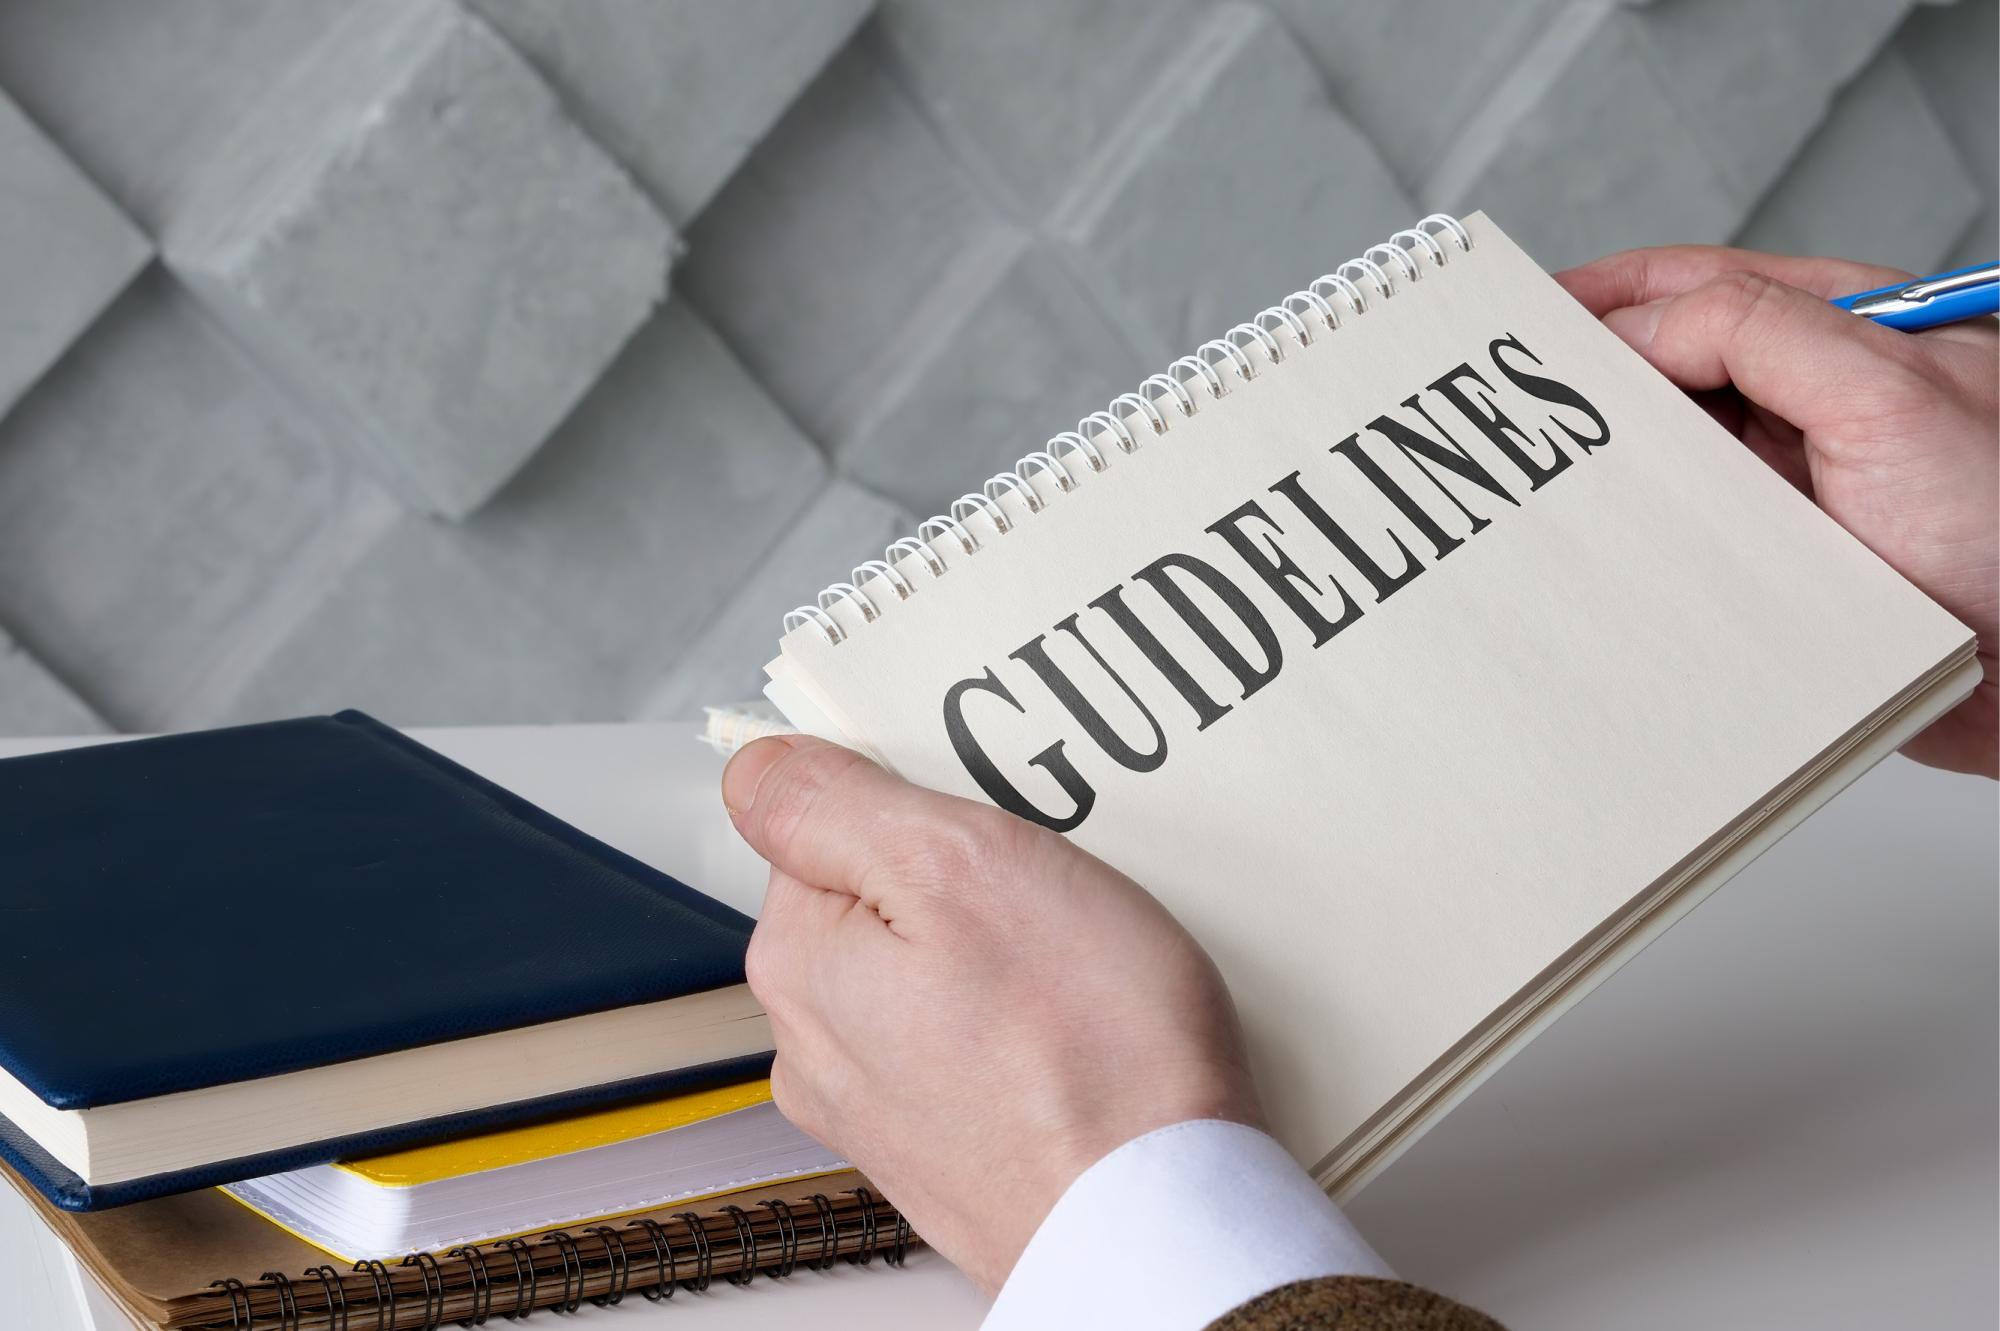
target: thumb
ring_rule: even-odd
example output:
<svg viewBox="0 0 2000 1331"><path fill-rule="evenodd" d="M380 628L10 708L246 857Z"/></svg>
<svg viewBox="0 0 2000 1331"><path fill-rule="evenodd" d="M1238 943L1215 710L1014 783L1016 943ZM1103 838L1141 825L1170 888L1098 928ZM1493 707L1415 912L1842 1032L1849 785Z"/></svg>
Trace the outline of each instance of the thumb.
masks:
<svg viewBox="0 0 2000 1331"><path fill-rule="evenodd" d="M802 734L761 739L737 752L723 771L723 800L739 833L772 867L808 886L855 897L880 911L890 872L912 844L964 823L973 804L904 782L856 752Z"/></svg>
<svg viewBox="0 0 2000 1331"><path fill-rule="evenodd" d="M1909 335L1881 328L1810 293L1756 272L1728 272L1666 299L1607 312L1604 323L1672 381L1693 392L1733 386L1747 398L1809 434L1851 424L1911 406L1926 392L1918 361L1924 352Z"/></svg>

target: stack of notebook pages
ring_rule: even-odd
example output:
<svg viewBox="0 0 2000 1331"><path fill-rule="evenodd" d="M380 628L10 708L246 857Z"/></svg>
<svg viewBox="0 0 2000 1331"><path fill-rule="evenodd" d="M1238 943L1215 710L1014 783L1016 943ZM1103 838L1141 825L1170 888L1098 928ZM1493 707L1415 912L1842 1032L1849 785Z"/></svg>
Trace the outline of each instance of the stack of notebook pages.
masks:
<svg viewBox="0 0 2000 1331"><path fill-rule="evenodd" d="M800 1181L846 1171L848 1163L795 1128L778 1113L765 1080L604 1110L542 1124L518 1127L227 1184L223 1192L296 1236L344 1260L397 1259L412 1251L436 1252L666 1208L681 1208L750 1188Z"/></svg>

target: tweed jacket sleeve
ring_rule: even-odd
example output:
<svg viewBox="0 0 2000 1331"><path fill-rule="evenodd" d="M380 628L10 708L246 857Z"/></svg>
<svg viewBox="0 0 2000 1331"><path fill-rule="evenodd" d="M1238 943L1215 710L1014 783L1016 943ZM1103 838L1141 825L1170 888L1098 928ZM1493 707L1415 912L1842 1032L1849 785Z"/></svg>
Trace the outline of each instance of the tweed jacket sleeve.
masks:
<svg viewBox="0 0 2000 1331"><path fill-rule="evenodd" d="M1354 1276L1339 1276L1300 1281L1269 1291L1210 1323L1206 1331L1503 1331L1498 1323L1482 1314L1416 1287L1396 1280Z"/></svg>

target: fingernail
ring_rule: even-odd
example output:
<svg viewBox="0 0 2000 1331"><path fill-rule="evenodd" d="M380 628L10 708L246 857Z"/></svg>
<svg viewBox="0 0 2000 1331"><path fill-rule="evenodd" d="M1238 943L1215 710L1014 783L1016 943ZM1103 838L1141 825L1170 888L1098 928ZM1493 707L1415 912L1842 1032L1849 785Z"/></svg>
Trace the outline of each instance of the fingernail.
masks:
<svg viewBox="0 0 2000 1331"><path fill-rule="evenodd" d="M753 807L759 787L771 767L790 750L790 741L784 737L772 737L759 740L738 751L726 766L722 781L722 793L725 806L732 817L740 817Z"/></svg>
<svg viewBox="0 0 2000 1331"><path fill-rule="evenodd" d="M1646 305L1620 308L1609 311L1603 318L1603 324L1634 349L1643 352L1649 347L1657 331L1664 308L1664 302L1655 302Z"/></svg>

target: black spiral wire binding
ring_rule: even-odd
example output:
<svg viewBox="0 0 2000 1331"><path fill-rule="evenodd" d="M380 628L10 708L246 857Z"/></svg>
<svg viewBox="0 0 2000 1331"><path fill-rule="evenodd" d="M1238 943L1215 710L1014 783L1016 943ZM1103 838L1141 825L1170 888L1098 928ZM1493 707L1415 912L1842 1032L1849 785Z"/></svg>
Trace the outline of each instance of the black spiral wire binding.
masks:
<svg viewBox="0 0 2000 1331"><path fill-rule="evenodd" d="M861 1242L856 1252L847 1256L850 1264L864 1266L869 1265L874 1255L878 1237L875 1197L865 1186L849 1190L844 1194L856 1197L862 1206Z"/></svg>
<svg viewBox="0 0 2000 1331"><path fill-rule="evenodd" d="M563 1290L557 1301L549 1306L557 1313L574 1313L581 1307L586 1271L579 1248L574 1238L565 1231L557 1230L540 1236L543 1245L553 1244L557 1248L563 1263ZM575 1283L572 1289L572 1268Z"/></svg>
<svg viewBox="0 0 2000 1331"><path fill-rule="evenodd" d="M326 1323L325 1331L350 1331L348 1310L344 1284L339 1275L331 1265L321 1265L307 1268L304 1274L316 1277L320 1285L324 1302L323 1310ZM335 1323L336 1311L340 1320Z"/></svg>
<svg viewBox="0 0 2000 1331"><path fill-rule="evenodd" d="M560 1314L578 1312L585 1301L598 1306L616 1306L632 1288L632 1257L627 1233L636 1228L647 1236L655 1266L653 1280L639 1290L649 1301L666 1301L682 1285L699 1294L710 1287L719 1251L700 1212L686 1211L672 1215L686 1227L695 1260L692 1276L682 1280L679 1255L667 1227L649 1217L630 1220L622 1230L601 1224L582 1231L601 1243L608 1286L603 1294L587 1295L592 1268L579 1241L565 1230L550 1231L533 1243L519 1237L452 1248L444 1256L464 1264L467 1302L459 1327L484 1327L495 1310L498 1288L490 1257L504 1250L511 1263L513 1305L499 1314L507 1321L526 1320L543 1305ZM842 1210L823 1192L808 1196L818 1227L818 1248L811 1258L801 1258L805 1244L793 1204L773 1197L756 1203L755 1211L768 1212L779 1250L770 1258L758 1227L763 1217L737 1204L719 1208L732 1224L737 1265L724 1276L733 1285L750 1285L760 1270L775 1280L791 1276L802 1262L807 1270L826 1271L837 1257L864 1267L879 1253L887 1267L903 1266L913 1234L906 1218L892 1209L895 1228L884 1247L879 1198L865 1186L841 1194L856 1199L858 1222L854 1250L843 1254ZM211 1282L229 1298L229 1331L303 1331L309 1314L300 1297L299 1283L282 1272L266 1271L253 1288L234 1278ZM406 1254L398 1269L415 1268L422 1287L421 1331L438 1331L449 1313L450 1279L444 1264L427 1251ZM305 1268L321 1292L312 1324L323 1331L354 1331L344 1276L332 1265ZM365 1259L354 1263L351 1273L368 1277L375 1315L374 1331L395 1331L402 1319L395 1275L381 1260ZM542 1305L537 1255L551 1248L562 1260L562 1289L552 1302ZM272 1294L277 1312L258 1315L253 1295Z"/></svg>
<svg viewBox="0 0 2000 1331"><path fill-rule="evenodd" d="M628 1222L627 1228L641 1228L647 1235L652 1245L656 1268L655 1285L641 1290L642 1296L652 1303L671 1299L678 1285L678 1262L670 1240L657 1222L647 1217Z"/></svg>
<svg viewBox="0 0 2000 1331"><path fill-rule="evenodd" d="M824 1193L813 1193L809 1199L814 1206L820 1227L820 1247L816 1259L808 1264L809 1270L824 1271L830 1267L838 1247L839 1234L838 1220L831 1203Z"/></svg>
<svg viewBox="0 0 2000 1331"><path fill-rule="evenodd" d="M698 1213L686 1211L675 1214L673 1218L681 1220L688 1229L696 1249L697 1273L688 1286L693 1292L704 1293L709 1287L713 1271L713 1257L709 1240L702 1218Z"/></svg>
<svg viewBox="0 0 2000 1331"><path fill-rule="evenodd" d="M534 1264L533 1250L524 1240L517 1237L499 1241L498 1246L506 1250L512 1260L515 1278L515 1304L512 1311L502 1314L505 1320L512 1321L525 1318L535 1310L539 1276Z"/></svg>
<svg viewBox="0 0 2000 1331"><path fill-rule="evenodd" d="M209 1288L221 1288L228 1294L230 1302L231 1331L249 1331L253 1320L252 1307L248 1291L241 1280L231 1277L211 1282Z"/></svg>
<svg viewBox="0 0 2000 1331"><path fill-rule="evenodd" d="M777 1220L779 1232L780 1252L777 1264L769 1274L775 1279L782 1279L791 1276L795 1268L798 1251L798 1236L790 1205L780 1199L769 1199L759 1204L761 1208L770 1211Z"/></svg>
<svg viewBox="0 0 2000 1331"><path fill-rule="evenodd" d="M378 1260L365 1260L354 1264L354 1272L368 1274L375 1295L376 1331L392 1331L397 1318L397 1293L393 1280L384 1264Z"/></svg>
<svg viewBox="0 0 2000 1331"><path fill-rule="evenodd" d="M270 1287L277 1297L279 1324L278 1331L296 1331L301 1324L300 1313L295 1293L290 1278L282 1272L266 1271L260 1275L259 1281Z"/></svg>
<svg viewBox="0 0 2000 1331"><path fill-rule="evenodd" d="M445 1282L443 1273L434 1256L426 1252L414 1252L405 1256L400 1265L404 1267L416 1266L419 1270L424 1301L423 1318L419 1331L436 1331L442 1322L445 1309Z"/></svg>
<svg viewBox="0 0 2000 1331"><path fill-rule="evenodd" d="M597 1307L617 1306L628 1290L630 1274L630 1261L623 1234L609 1226L600 1225L589 1228L585 1232L598 1238L603 1245L610 1279L609 1288L605 1294L591 1297L589 1301Z"/></svg>
<svg viewBox="0 0 2000 1331"><path fill-rule="evenodd" d="M477 1244L450 1248L445 1256L463 1261L468 1275L470 1304L466 1317L456 1324L463 1327L479 1327L485 1325L492 1311L493 1290L484 1252Z"/></svg>
<svg viewBox="0 0 2000 1331"><path fill-rule="evenodd" d="M909 558L934 581L951 570L934 542L948 542L966 555L978 554L983 544L968 522L983 516L995 537L1004 537L1017 525L1000 500L1011 495L1030 516L1042 512L1050 502L1030 482L1031 472L1043 472L1059 495L1074 489L1073 465L1104 473L1112 456L1137 452L1143 434L1166 435L1174 417L1193 417L1200 411L1198 393L1218 400L1233 391L1229 381L1249 382L1343 325L1342 304L1350 317L1367 314L1376 299L1387 301L1451 262L1445 242L1463 254L1474 248L1470 233L1456 217L1436 212L1378 244L1170 364L1166 371L1145 378L1137 391L1120 395L1105 410L1093 412L972 492L885 549L882 558L855 566L848 581L828 584L811 604L798 607L783 616L782 633L813 626L830 647L843 643L850 631L830 612L842 602L852 607L863 625L879 617L878 596L908 599L919 585L897 566ZM1279 333L1289 333L1295 345L1289 352ZM1251 351L1261 351L1265 364L1261 369Z"/></svg>
<svg viewBox="0 0 2000 1331"><path fill-rule="evenodd" d="M728 1274L726 1278L731 1285L748 1286L754 1279L758 1266L758 1240L754 1226L744 1209L737 1205L728 1205L720 1209L734 1222L740 1265L739 1269Z"/></svg>

